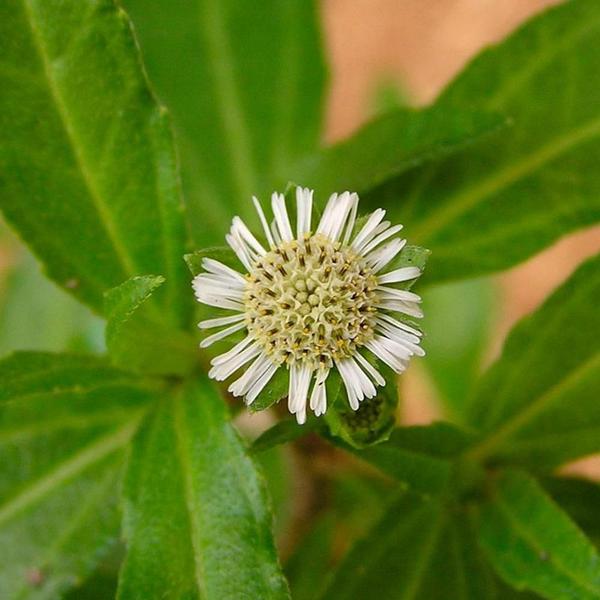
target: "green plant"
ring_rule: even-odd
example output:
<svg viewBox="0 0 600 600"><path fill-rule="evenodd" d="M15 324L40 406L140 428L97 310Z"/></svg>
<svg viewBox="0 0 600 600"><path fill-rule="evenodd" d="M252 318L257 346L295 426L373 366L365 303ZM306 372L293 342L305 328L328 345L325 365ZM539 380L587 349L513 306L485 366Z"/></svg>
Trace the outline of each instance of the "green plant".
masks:
<svg viewBox="0 0 600 600"><path fill-rule="evenodd" d="M208 354L197 349L193 295L183 254L220 243L234 213L258 226L249 201L295 182L315 189L318 199L345 188L358 192L369 209L384 205L393 220L404 223L409 239L431 250L424 286L493 273L519 263L568 232L600 221L600 86L600 4L595 0L571 0L538 16L500 44L481 53L429 108L390 110L335 146L320 147L325 70L312 1L125 0L142 47L139 52L128 15L111 0L3 0L0 11L0 207L9 223L39 258L48 277L106 320L107 356L19 351L0 361L0 598L111 597L119 568L118 598L286 598L291 593L276 554L268 495L257 460L273 473L267 450L310 433L371 465L365 474L333 473L326 487L337 498L298 545L286 566L294 598L495 598L600 599L599 494L596 484L552 475L565 462L600 451L600 368L599 337L600 257L587 260L536 312L515 326L498 361L477 381L473 364L480 328L455 368L465 374L450 380L442 358L431 364L447 403L448 422L422 427L393 427L397 396L382 388L374 418L356 419L333 394L326 419L311 418L301 427L286 416L248 447L231 423L229 396L206 377ZM345 526L349 538L362 537L329 575L333 534ZM260 409L272 405L286 393L273 382ZM164 109L151 92L141 62L142 57ZM187 258L194 273L204 250Z"/></svg>

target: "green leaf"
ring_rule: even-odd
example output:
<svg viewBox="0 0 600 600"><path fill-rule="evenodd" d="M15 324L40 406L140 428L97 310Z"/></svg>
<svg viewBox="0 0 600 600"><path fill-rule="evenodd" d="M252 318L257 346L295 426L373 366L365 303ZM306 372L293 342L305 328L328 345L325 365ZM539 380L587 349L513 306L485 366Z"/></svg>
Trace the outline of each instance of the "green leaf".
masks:
<svg viewBox="0 0 600 600"><path fill-rule="evenodd" d="M506 125L506 119L496 114L488 113L444 111L434 108L420 111L401 109L390 112L370 122L349 138L301 161L290 173L290 178L316 190L319 195L324 197L332 193L347 190L365 192L401 173L422 163L448 154L478 138Z"/></svg>
<svg viewBox="0 0 600 600"><path fill-rule="evenodd" d="M0 464L0 544L2 548L2 560L0 564L0 590L3 598L54 598L89 574L106 548L117 538L119 526L117 489L124 457L124 448L134 432L144 410L153 396L141 382L93 357L36 353L18 353L0 361Z"/></svg>
<svg viewBox="0 0 600 600"><path fill-rule="evenodd" d="M439 493L445 490L450 482L454 471L452 460L462 453L469 444L472 436L447 423L440 422L425 426L413 426L394 429L387 441L361 450L332 438L333 443L344 448L416 491L427 494Z"/></svg>
<svg viewBox="0 0 600 600"><path fill-rule="evenodd" d="M271 192L286 182L281 173L298 157L316 149L321 133L324 68L317 22L316 2L309 0L263 0L259 3L246 0L126 0L125 5L130 11L139 34L146 64L152 81L173 115L183 162L183 176L193 229L198 243L220 243L224 230L234 213L256 220L251 201L252 194Z"/></svg>
<svg viewBox="0 0 600 600"><path fill-rule="evenodd" d="M477 388L471 411L471 421L485 432L485 438L470 452L473 457L515 461L536 467L549 468L578 457L600 451L600 337L600 313L596 307L600 293L600 255L585 262L533 315L522 320L510 334L501 357L490 369Z"/></svg>
<svg viewBox="0 0 600 600"><path fill-rule="evenodd" d="M149 276L134 277L106 293L105 310L108 320L106 332L107 346L114 363L121 367L153 374L185 374L191 370L197 359L195 345L191 337L179 331L173 331L153 319L152 306L146 303L153 294L165 281L163 276Z"/></svg>
<svg viewBox="0 0 600 600"><path fill-rule="evenodd" d="M480 371L483 357L491 336L494 321L497 289L490 281L481 279L454 283L428 289L423 298L423 328L426 332L422 345L426 352L426 358L422 363L434 385L443 409L451 420L460 423L464 421L469 398Z"/></svg>
<svg viewBox="0 0 600 600"><path fill-rule="evenodd" d="M590 600L600 598L600 557L592 545L575 525L544 492L536 482L524 473L509 471L498 478L491 493L491 497L481 510L479 531L480 541L494 567L506 582L518 589L528 589L552 600Z"/></svg>
<svg viewBox="0 0 600 600"><path fill-rule="evenodd" d="M156 272L164 274L167 281L161 300L163 318L179 325L190 300L180 289L186 275L181 258L184 251L183 215L172 138L164 109L159 107L149 91L126 15L109 0L6 0L1 7L0 26L2 65L0 72L0 135L4 141L0 154L0 206L6 217L43 262L50 277L97 311L102 311L104 291L137 274Z"/></svg>
<svg viewBox="0 0 600 600"><path fill-rule="evenodd" d="M600 58L600 4L595 0L575 0L565 2L533 19L500 44L482 52L446 90L435 105L440 111L487 110L502 112L512 119L514 126L499 132L465 151L435 165L416 170L373 192L368 201L373 205L389 207L394 219L405 223L410 240L431 248L434 258L429 281L442 281L493 272L514 265L542 249L564 234L600 220L600 178L595 167L600 160L600 88L596 83L597 65Z"/></svg>
<svg viewBox="0 0 600 600"><path fill-rule="evenodd" d="M586 534L596 546L600 550L600 514L598 510L600 503L600 483L593 481L569 476L567 477L549 477L542 480L543 487L561 507Z"/></svg>
<svg viewBox="0 0 600 600"><path fill-rule="evenodd" d="M271 518L263 483L237 434L227 421L225 406L207 381L202 380L185 386L176 396L166 397L148 418L134 442L124 487L124 531L128 546L128 553L121 574L118 597L123 599L172 598L288 598L287 586L277 563L271 532Z"/></svg>
<svg viewBox="0 0 600 600"><path fill-rule="evenodd" d="M492 575L476 549L470 524L465 514L458 510L444 505L440 500L427 500L409 493L403 493L388 509L383 518L364 539L357 543L339 567L322 598L334 598L338 600L375 597L381 600L410 600L414 599L443 600L463 598L467 600L487 600L495 597Z"/></svg>

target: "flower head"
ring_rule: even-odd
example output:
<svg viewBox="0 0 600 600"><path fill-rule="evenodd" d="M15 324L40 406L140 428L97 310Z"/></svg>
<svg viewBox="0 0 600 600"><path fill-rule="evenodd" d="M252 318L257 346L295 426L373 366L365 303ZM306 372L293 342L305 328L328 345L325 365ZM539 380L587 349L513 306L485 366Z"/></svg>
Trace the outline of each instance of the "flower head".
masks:
<svg viewBox="0 0 600 600"><path fill-rule="evenodd" d="M382 273L407 242L396 236L403 226L384 221L385 210L375 210L354 235L359 198L355 193L332 194L315 231L311 226L313 191L297 187L295 229L292 225L283 194L272 194L273 221L269 224L257 198L253 200L264 230L267 246L262 245L239 217L235 217L226 240L248 272L244 275L213 259L205 258L202 264L205 271L193 280L197 301L234 312L227 316L201 321L200 329L225 327L201 342L202 348L241 330L246 332L245 338L227 352L213 359L209 376L222 381L246 364L251 363L228 390L236 396L244 396L248 405L254 401L280 367L289 370L288 406L300 424L306 420L307 403L318 417L327 409L326 381L331 370L337 369L343 381L351 409L357 410L361 401L376 396L376 385L384 386L386 381L366 357L368 352L399 373L404 371L411 357L425 354L419 345L421 332L402 321L402 315L421 318L420 297L412 292L395 288L394 284L418 278L420 270L412 265Z"/></svg>

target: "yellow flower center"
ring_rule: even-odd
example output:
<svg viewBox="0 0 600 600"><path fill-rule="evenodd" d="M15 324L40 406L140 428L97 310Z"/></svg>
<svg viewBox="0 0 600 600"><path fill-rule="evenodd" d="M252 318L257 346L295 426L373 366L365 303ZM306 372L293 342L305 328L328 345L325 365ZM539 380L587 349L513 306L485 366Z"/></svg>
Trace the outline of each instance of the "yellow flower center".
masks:
<svg viewBox="0 0 600 600"><path fill-rule="evenodd" d="M315 367L331 368L334 359L343 359L352 356L357 348L368 342L374 333L377 298L377 280L363 259L351 249L332 242L318 233L300 241L284 242L257 261L249 277L244 296L247 329L277 364L303 362Z"/></svg>

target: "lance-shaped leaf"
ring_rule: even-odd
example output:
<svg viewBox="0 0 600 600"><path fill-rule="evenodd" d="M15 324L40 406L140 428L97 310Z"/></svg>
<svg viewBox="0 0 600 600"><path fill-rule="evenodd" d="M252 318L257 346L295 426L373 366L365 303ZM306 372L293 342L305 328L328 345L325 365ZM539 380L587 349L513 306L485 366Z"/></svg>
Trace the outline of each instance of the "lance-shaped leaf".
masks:
<svg viewBox="0 0 600 600"><path fill-rule="evenodd" d="M321 132L324 69L315 0L260 0L125 0L136 26L151 80L173 114L183 161L183 175L195 237L200 243L221 243L223 231L234 213L256 219L250 197L285 183L279 174L297 157L316 150Z"/></svg>
<svg viewBox="0 0 600 600"><path fill-rule="evenodd" d="M272 520L263 483L237 434L228 422L225 407L208 381L200 380L185 387L172 397L167 397L147 419L134 442L124 486L124 529L128 550L120 578L119 597L123 599L172 598L236 598L240 597L274 599L288 597L287 585L277 562L271 531Z"/></svg>
<svg viewBox="0 0 600 600"><path fill-rule="evenodd" d="M512 119L513 125L465 151L436 165L415 171L372 193L369 201L378 206L385 205L394 210L394 218L406 224L412 240L431 248L435 262L427 276L430 282L477 275L505 268L521 261L572 230L600 220L600 182L596 167L600 159L600 88L597 84L597 65L600 58L600 4L595 0L574 0L560 5L535 18L502 43L481 53L449 87L436 104L437 108L447 111L471 109L499 111Z"/></svg>
<svg viewBox="0 0 600 600"><path fill-rule="evenodd" d="M316 190L322 196L345 190L361 192L370 190L409 169L436 158L440 158L474 142L481 136L493 132L506 126L507 120L496 113L479 113L475 111L447 111L434 108L420 111L404 109L394 110L368 123L351 137L299 162L289 173L289 178Z"/></svg>
<svg viewBox="0 0 600 600"><path fill-rule="evenodd" d="M480 515L479 534L480 541L495 569L507 583L519 589L531 590L551 600L594 600L600 598L600 556L589 541L563 511L547 496L539 485L526 474L518 472L506 472L495 482L489 501L484 506Z"/></svg>
<svg viewBox="0 0 600 600"><path fill-rule="evenodd" d="M420 598L431 600L445 600L457 598L472 600L484 600L495 598L493 577L474 543L474 536L467 515L444 505L441 500L426 500L416 495L405 493L388 508L382 519L365 538L357 543L339 567L322 598L340 600L375 597L382 600L410 600Z"/></svg>
<svg viewBox="0 0 600 600"><path fill-rule="evenodd" d="M597 305L600 294L600 255L584 263L533 315L521 321L510 334L501 357L490 369L480 382L471 407L471 421L485 432L485 436L471 452L473 457L517 461L537 467L549 468L578 457L600 451L600 337L600 313Z"/></svg>
<svg viewBox="0 0 600 600"><path fill-rule="evenodd" d="M3 551L0 566L0 597L5 598L54 598L92 571L103 550L118 534L117 488L124 457L124 447L133 434L143 411L153 395L139 381L96 358L34 353L18 353L0 362L0 465L0 545Z"/></svg>
<svg viewBox="0 0 600 600"><path fill-rule="evenodd" d="M115 364L122 367L147 373L162 374L188 374L196 360L196 349L192 338L180 331L168 329L162 322L156 320L156 313L152 311L154 307L147 302L153 294L164 282L164 278L160 276L143 276L131 278L107 293L105 302L107 319L106 339L108 349Z"/></svg>
<svg viewBox="0 0 600 600"><path fill-rule="evenodd" d="M9 221L42 261L50 277L98 311L103 309L103 292L134 275L152 272L164 274L167 281L161 299L164 318L178 324L190 298L180 293L186 274L181 259L184 249L183 217L172 138L164 109L158 107L147 86L127 17L111 0L6 0L0 10L0 88L0 135L3 141L0 153L0 206Z"/></svg>

